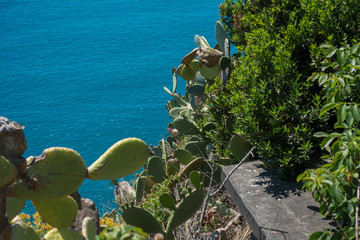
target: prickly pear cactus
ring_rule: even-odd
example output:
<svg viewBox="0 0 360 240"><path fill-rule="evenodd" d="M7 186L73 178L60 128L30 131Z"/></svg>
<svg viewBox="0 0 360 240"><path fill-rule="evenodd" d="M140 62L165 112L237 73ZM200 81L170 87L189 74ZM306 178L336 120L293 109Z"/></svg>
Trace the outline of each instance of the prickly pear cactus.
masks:
<svg viewBox="0 0 360 240"><path fill-rule="evenodd" d="M154 156L150 158L148 162L148 175L152 177L152 178L155 182L160 183L165 180L166 176L166 173L164 164L162 159L156 156Z"/></svg>
<svg viewBox="0 0 360 240"><path fill-rule="evenodd" d="M43 239L54 240L84 239L81 235L74 230L68 229L74 222L78 213L78 203L69 195L77 191L86 177L94 180L105 179L112 179L117 186L116 179L133 173L145 164L151 153L147 145L142 140L135 138L130 138L119 141L110 148L95 162L87 169L81 156L74 150L62 147L54 147L45 149L41 155L37 157L30 156L26 159L21 156L27 147L23 131L24 127L20 124L10 121L6 118L0 116L0 226L6 226L0 228L0 238L5 240L12 239L38 239L35 233L19 220L16 216L25 205L25 200L30 199L43 220L56 228L46 234ZM88 234L85 239L91 239Z"/></svg>
<svg viewBox="0 0 360 240"><path fill-rule="evenodd" d="M196 212L201 206L205 196L205 191L200 190L196 190L189 195L180 202L176 209L170 217L168 224L166 228L167 232L171 232L172 231L193 216Z"/></svg>
<svg viewBox="0 0 360 240"><path fill-rule="evenodd" d="M182 134L187 135L195 135L200 133L195 123L195 122L190 119L180 116L174 119L175 128Z"/></svg>
<svg viewBox="0 0 360 240"><path fill-rule="evenodd" d="M150 151L146 143L139 139L135 138L127 138L116 143L111 147L97 160L88 168L88 173L87 178L94 180L103 180L111 178L119 178L124 177L133 173L140 169L146 162L150 154Z"/></svg>
<svg viewBox="0 0 360 240"><path fill-rule="evenodd" d="M27 182L20 181L10 186L8 190L8 196L31 199L32 200L37 200L59 198L69 195L74 192L80 187L84 180L87 172L85 164L81 156L75 151L68 148L55 147L44 150L41 156L32 159L27 168L28 174L29 177L34 180L30 189Z"/></svg>
<svg viewBox="0 0 360 240"><path fill-rule="evenodd" d="M69 196L57 199L43 200L32 201L33 205L44 221L54 227L59 228L66 228L71 226L75 220L78 210L78 205L74 199Z"/></svg>
<svg viewBox="0 0 360 240"><path fill-rule="evenodd" d="M151 233L162 233L164 232L161 226L153 216L147 211L141 208L130 206L122 210L122 216L123 218L127 224L136 226L142 228L144 232Z"/></svg>
<svg viewBox="0 0 360 240"><path fill-rule="evenodd" d="M0 187L4 186L4 185L12 183L16 178L18 174L18 172L16 166L4 157L1 154L0 156L0 174L1 178L0 179Z"/></svg>
<svg viewBox="0 0 360 240"><path fill-rule="evenodd" d="M85 240L95 240L96 233L96 229L95 225L93 221L90 217L85 217L82 224L82 235L84 236Z"/></svg>
<svg viewBox="0 0 360 240"><path fill-rule="evenodd" d="M11 227L11 239L14 240L39 240L39 238L35 231L29 226L26 224L18 217L14 222Z"/></svg>
<svg viewBox="0 0 360 240"><path fill-rule="evenodd" d="M82 240L84 239L82 235L76 231L72 229L67 228L63 229L59 229L55 228L51 230L42 238L45 240Z"/></svg>

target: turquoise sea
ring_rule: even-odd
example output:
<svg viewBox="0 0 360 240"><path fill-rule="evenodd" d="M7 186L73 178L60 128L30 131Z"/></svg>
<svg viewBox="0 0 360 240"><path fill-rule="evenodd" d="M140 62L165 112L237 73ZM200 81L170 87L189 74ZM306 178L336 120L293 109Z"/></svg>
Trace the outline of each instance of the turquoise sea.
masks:
<svg viewBox="0 0 360 240"><path fill-rule="evenodd" d="M174 1L156 0L128 0L71 0L0 0L0 116L5 116L24 125L28 148L23 157L40 155L45 148L59 146L72 148L80 153L88 166L114 143L123 138L136 137L143 139L147 144L157 145L162 136L165 136L169 119L164 103L171 98L162 88L166 86L172 88L172 79L171 68L179 65L182 57L196 47L193 40L195 34L204 35L211 45L215 44L214 27L218 18L218 6L221 1L211 0L178 0ZM94 200L101 213L115 207L112 186L109 181L96 181L86 180L79 191L82 196ZM184 81L179 78L179 91L184 92ZM27 203L27 211L32 212L31 203Z"/></svg>

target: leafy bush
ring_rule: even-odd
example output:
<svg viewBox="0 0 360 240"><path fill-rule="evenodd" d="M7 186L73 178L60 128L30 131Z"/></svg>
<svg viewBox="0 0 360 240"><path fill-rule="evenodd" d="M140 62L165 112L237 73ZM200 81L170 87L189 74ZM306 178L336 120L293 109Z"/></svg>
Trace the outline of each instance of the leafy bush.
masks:
<svg viewBox="0 0 360 240"><path fill-rule="evenodd" d="M318 81L320 85L324 86L327 100L321 111L321 115L330 114L328 113L335 110L337 117L337 121L334 127L336 131L331 133L323 132L316 133L315 136L324 138L320 146L327 151L328 155L322 156L328 163L317 169L308 169L303 174L299 175L298 180L304 181L304 188L313 192L315 200L320 203L320 210L323 215L331 217L336 223L336 231L331 232L327 230L313 233L310 239L328 239L331 234L333 239L354 239L357 231L356 226L359 222L358 217L359 192L360 188L359 175L360 167L359 163L360 153L360 113L359 109L360 99L360 45L356 44L352 46L345 45L339 49L331 45L326 44L322 46L326 51L325 59L322 65L320 72L314 74L311 78L314 81Z"/></svg>
<svg viewBox="0 0 360 240"><path fill-rule="evenodd" d="M210 105L214 120L219 119L217 105L224 104L223 109L229 109L224 118L234 119L234 132L243 136L253 145L257 147L257 154L270 169L278 171L283 177L294 178L301 172L313 164L319 153L319 140L313 137L313 132L331 128L331 114L319 119L319 109L324 99L320 93L321 87L307 79L320 63L318 46L323 43L338 45L345 40L350 40L359 36L359 27L360 19L357 14L360 9L360 5L355 1L348 1L332 0L318 1L302 0L298 1L280 0L260 0L236 2L231 0L226 0L220 7L221 18L232 41L242 55L234 69L225 91L219 94Z"/></svg>

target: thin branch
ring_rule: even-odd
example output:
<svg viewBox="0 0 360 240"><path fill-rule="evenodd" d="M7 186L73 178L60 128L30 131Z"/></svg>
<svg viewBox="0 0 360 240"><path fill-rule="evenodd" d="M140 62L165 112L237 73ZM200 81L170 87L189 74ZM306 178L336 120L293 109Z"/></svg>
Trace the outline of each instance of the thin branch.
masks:
<svg viewBox="0 0 360 240"><path fill-rule="evenodd" d="M210 181L208 189L207 194L203 203L203 206L201 212L200 221L198 229L198 233L200 231L203 221L207 205L209 198L213 197L214 195L218 193L225 184L226 182L235 171L249 156L253 151L255 148L256 147L252 147L252 148L240 162L231 170L224 180L220 186L215 192L211 193L210 194L213 181L215 169L215 158L214 158L212 153L210 153L209 158L209 160L212 160L211 173Z"/></svg>
<svg viewBox="0 0 360 240"><path fill-rule="evenodd" d="M218 193L225 184L230 177L241 164L248 158L251 153L252 155L252 153L255 148L256 147L252 147L252 148L240 162L231 170L224 180L220 186L216 191L211 194L210 193L210 197L211 197Z"/></svg>

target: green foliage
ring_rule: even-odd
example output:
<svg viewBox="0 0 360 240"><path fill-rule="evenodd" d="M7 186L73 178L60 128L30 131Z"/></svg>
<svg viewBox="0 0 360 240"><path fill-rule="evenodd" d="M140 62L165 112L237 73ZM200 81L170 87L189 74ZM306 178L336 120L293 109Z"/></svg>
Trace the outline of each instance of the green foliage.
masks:
<svg viewBox="0 0 360 240"><path fill-rule="evenodd" d="M360 113L358 109L360 102L359 94L360 86L360 48L358 43L352 46L346 44L341 49L328 44L321 46L326 50L323 62L321 66L321 71L313 74L310 80L317 81L323 86L326 93L326 102L321 110L321 115L326 115L335 111L337 116L337 120L334 126L336 131L331 133L321 132L316 132L315 137L324 138L320 146L329 153L323 157L328 163L317 169L308 169L298 177L298 181L303 180L305 189L314 192L314 199L321 204L320 209L321 213L334 219L337 224L337 231L333 232L326 231L313 233L311 239L325 239L326 236L332 236L332 239L354 239L355 235L355 216L359 214L355 209L358 202L357 189L360 188L359 176L360 168L359 162L360 154Z"/></svg>
<svg viewBox="0 0 360 240"><path fill-rule="evenodd" d="M276 170L284 177L294 178L301 172L311 165L317 157L319 140L313 137L312 133L324 129L330 129L331 125L325 117L319 119L319 107L324 99L319 93L320 87L315 83L306 80L320 63L318 46L325 42L334 45L338 45L346 39L350 40L359 36L359 27L360 20L358 14L360 7L355 1L328 0L324 1L310 1L306 0L294 1L281 0L277 1L260 0L239 2L227 0L220 7L221 18L232 41L242 55L238 60L225 91L217 93L215 88L214 93L218 95L209 99L211 116L220 127L218 131L224 131L223 119L234 119L234 131L245 138L251 145L256 146L257 154L269 169Z"/></svg>
<svg viewBox="0 0 360 240"><path fill-rule="evenodd" d="M104 229L99 235L100 236L96 236L96 240L144 240L148 239L147 234L143 232L140 228L134 226L123 224L119 226L109 227Z"/></svg>

